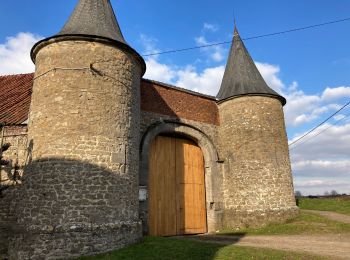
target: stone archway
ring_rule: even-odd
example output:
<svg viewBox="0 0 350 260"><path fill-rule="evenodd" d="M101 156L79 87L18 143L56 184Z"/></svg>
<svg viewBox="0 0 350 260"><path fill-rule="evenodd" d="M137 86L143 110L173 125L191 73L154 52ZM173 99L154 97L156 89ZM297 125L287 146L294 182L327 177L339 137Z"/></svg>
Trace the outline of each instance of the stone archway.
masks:
<svg viewBox="0 0 350 260"><path fill-rule="evenodd" d="M208 232L212 232L221 227L222 209L222 176L218 164L218 154L214 145L208 136L199 129L187 124L179 123L180 122L163 121L151 125L143 135L140 146L140 167L139 171L140 189L142 189L144 193L147 193L149 170L149 154L150 146L155 137L162 134L169 134L188 138L195 142L201 149L204 157L205 176L206 198L207 222ZM144 200L140 201L140 216L142 220L144 233L148 234L148 203L147 196L145 196Z"/></svg>

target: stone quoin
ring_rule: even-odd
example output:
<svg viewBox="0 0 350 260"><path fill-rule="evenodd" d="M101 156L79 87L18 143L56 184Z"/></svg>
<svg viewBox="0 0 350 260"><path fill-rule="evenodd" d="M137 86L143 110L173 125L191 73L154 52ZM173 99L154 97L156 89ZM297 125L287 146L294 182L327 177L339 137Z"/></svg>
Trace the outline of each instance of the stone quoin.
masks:
<svg viewBox="0 0 350 260"><path fill-rule="evenodd" d="M58 34L40 41L32 48L31 57L36 66L35 74L0 76L0 89L5 95L0 98L0 123L4 123L0 137L2 143L11 143L11 147L3 156L16 162L21 169L17 181L11 181L5 168L0 178L9 186L0 193L0 258L17 259L62 259L107 252L138 242L142 236L150 233L150 215L160 214L167 209L150 207L150 195L166 191L160 182L149 181L157 161L162 166L161 154L150 154L152 145L158 137L169 137L163 140L181 140L180 145L200 148L203 163L202 170L191 164L191 154L181 154L189 164L182 165L177 158L178 150L163 152L174 156L175 177L179 174L179 167L186 178L192 174L204 174L204 194L196 192L190 182L166 181L166 185L180 185L184 190L191 189L191 200L175 188L176 195L182 197L183 207L174 208L176 217L185 223L183 227L173 227L174 235L197 233L187 226L190 221L196 223L196 213L189 215L192 199L199 195L204 201L205 222L204 230L211 233L224 228L257 227L272 223L281 223L299 213L295 200L283 110L286 100L267 85L257 69L236 28L219 94L214 97L143 78L146 68L144 60L125 40L109 0L80 0L69 20ZM172 166L164 166L169 168L160 173L166 179ZM156 232L163 234L161 225ZM162 220L169 230L167 220ZM174 198L174 205L181 200ZM187 213L180 212L186 207Z"/></svg>

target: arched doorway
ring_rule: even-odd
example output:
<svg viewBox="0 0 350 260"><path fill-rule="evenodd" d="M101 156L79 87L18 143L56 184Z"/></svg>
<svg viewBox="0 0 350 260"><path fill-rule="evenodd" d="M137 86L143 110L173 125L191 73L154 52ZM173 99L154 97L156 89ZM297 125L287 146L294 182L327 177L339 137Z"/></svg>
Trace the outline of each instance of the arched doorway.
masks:
<svg viewBox="0 0 350 260"><path fill-rule="evenodd" d="M205 196L205 179L204 158L200 147L191 140L179 137L163 136L158 136L151 142L149 153L149 194L148 213L149 234L156 236L168 236L205 233L207 232L206 199Z"/></svg>

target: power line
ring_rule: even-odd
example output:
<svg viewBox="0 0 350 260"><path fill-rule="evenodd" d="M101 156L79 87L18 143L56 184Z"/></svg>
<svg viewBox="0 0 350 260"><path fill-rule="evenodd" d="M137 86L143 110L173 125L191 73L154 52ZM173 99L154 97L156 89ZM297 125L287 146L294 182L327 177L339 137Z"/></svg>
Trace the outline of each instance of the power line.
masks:
<svg viewBox="0 0 350 260"><path fill-rule="evenodd" d="M332 125L331 125L328 127L324 129L315 135L310 137L310 138L301 143L294 146L295 147L290 148L290 150L292 150L300 146L301 145L306 143L320 135L336 125L350 116L350 114L347 115L343 118L337 121Z"/></svg>
<svg viewBox="0 0 350 260"><path fill-rule="evenodd" d="M290 29L283 31L272 33L254 36L242 39L243 40L245 41L255 39L267 37L279 35L294 32L304 30L315 28L337 23L348 21L350 20L350 17L342 19L340 19L318 24L296 28ZM165 54L181 52L210 47L222 45L232 43L232 41L223 41L225 42L220 42L216 43L197 46L184 48L177 49L159 52L145 54L141 55L144 57L160 55Z"/></svg>
<svg viewBox="0 0 350 260"><path fill-rule="evenodd" d="M292 142L292 143L288 145L291 146L296 143L298 142L313 132L328 121L332 118L342 110L350 104L350 101L348 102L338 110L326 119L319 124L303 135L296 140Z"/></svg>

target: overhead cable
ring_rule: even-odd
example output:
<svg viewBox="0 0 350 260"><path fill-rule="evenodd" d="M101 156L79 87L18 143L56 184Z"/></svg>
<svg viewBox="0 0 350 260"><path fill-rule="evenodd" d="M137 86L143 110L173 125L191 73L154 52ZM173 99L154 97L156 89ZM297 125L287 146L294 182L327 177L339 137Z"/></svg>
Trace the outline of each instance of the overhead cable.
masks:
<svg viewBox="0 0 350 260"><path fill-rule="evenodd" d="M292 150L306 143L320 135L328 130L333 127L334 127L342 121L350 117L350 114L347 115L341 119L337 121L333 124L324 129L315 135L310 137L309 139L305 140L305 141L295 145L296 146L291 147L290 150Z"/></svg>
<svg viewBox="0 0 350 260"><path fill-rule="evenodd" d="M332 118L346 107L349 105L350 105L350 101L348 102L338 110L326 119L319 124L303 135L296 140L289 144L289 146L291 146L302 140L304 138L309 135L324 124Z"/></svg>
<svg viewBox="0 0 350 260"><path fill-rule="evenodd" d="M294 28L283 31L272 33L265 34L249 37L242 39L244 41L261 38L279 35L298 31L305 30L328 25L348 21L350 21L350 17L346 18L331 21L318 24L311 25L297 28ZM153 56L172 53L188 51L198 49L228 44L233 42L231 41L225 41L223 42L219 42L215 43L196 46L190 47L171 50L159 52L152 53L148 53L141 55L144 57Z"/></svg>

